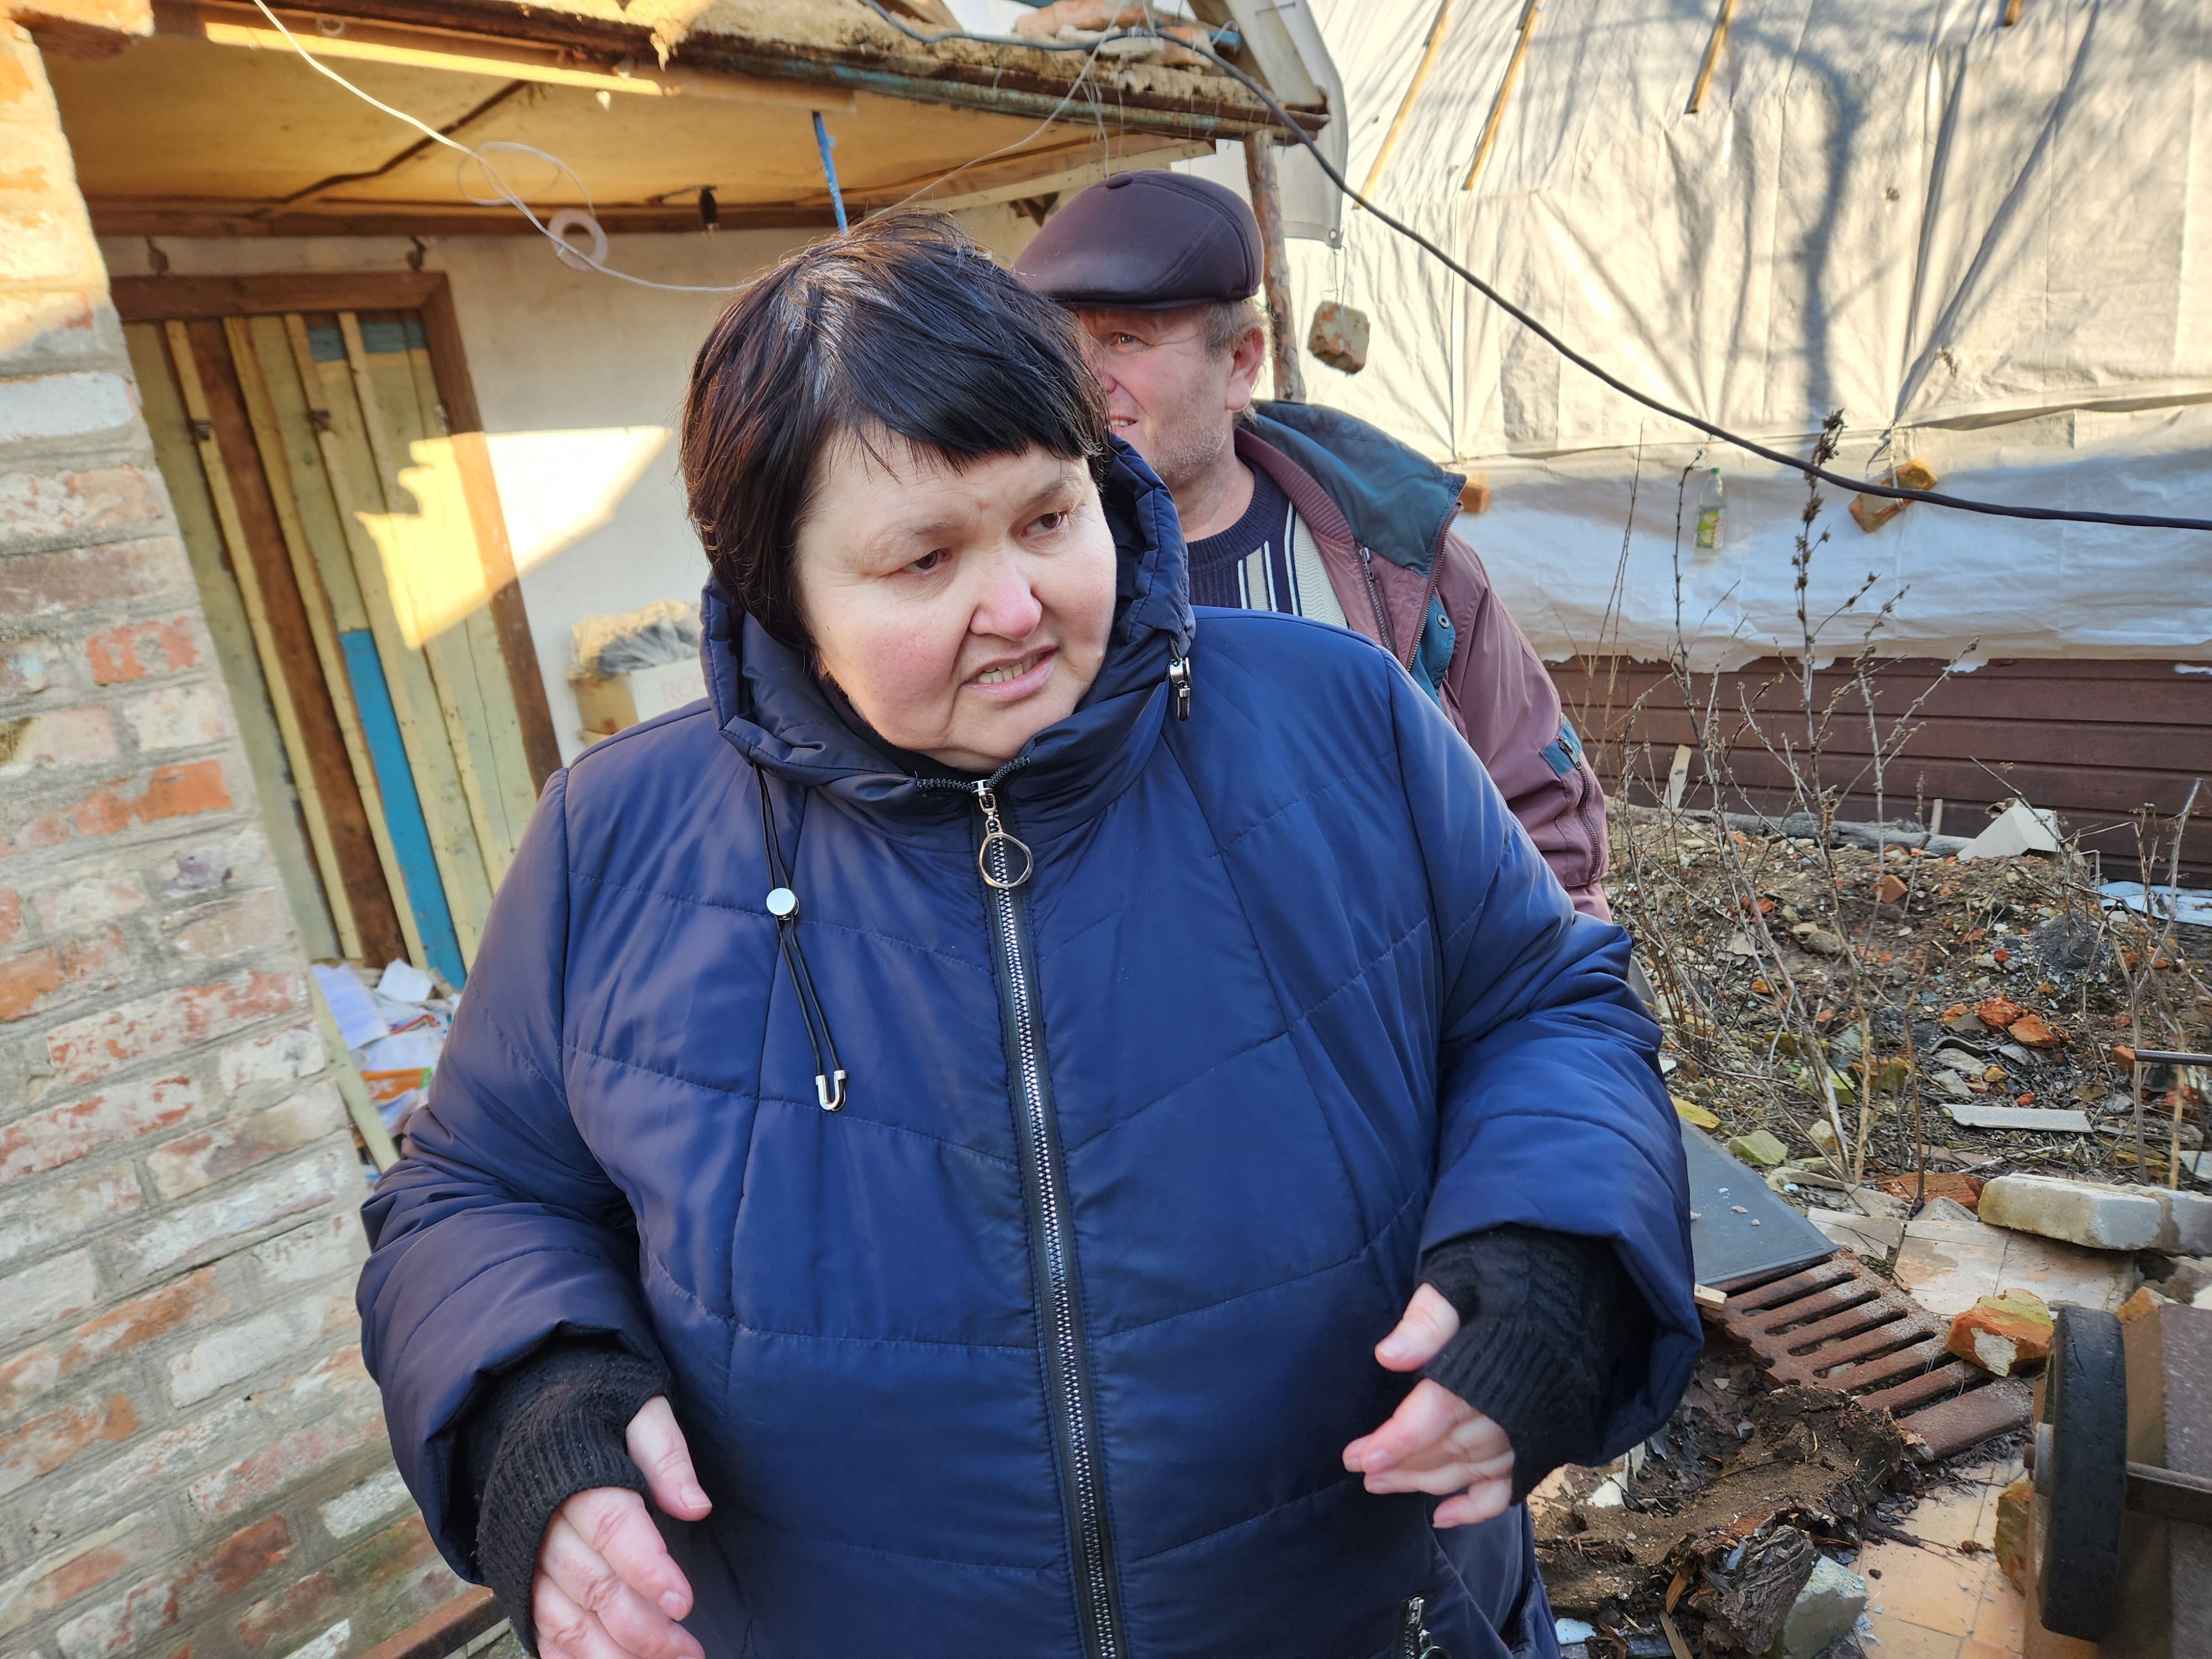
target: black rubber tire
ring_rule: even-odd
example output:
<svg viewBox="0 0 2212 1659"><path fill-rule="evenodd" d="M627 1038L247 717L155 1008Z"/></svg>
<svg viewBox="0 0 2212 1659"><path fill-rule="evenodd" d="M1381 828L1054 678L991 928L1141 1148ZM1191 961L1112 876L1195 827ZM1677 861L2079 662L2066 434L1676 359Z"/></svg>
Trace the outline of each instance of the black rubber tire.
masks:
<svg viewBox="0 0 2212 1659"><path fill-rule="evenodd" d="M2048 1472L2038 1468L2038 1601L2042 1626L2052 1633L2094 1642L2106 1637L2118 1612L2121 1577L2120 1542L2126 1496L2127 1385L2121 1323L2112 1313L2063 1304L2055 1310L2055 1332L2045 1393L2044 1420L2050 1425Z"/></svg>

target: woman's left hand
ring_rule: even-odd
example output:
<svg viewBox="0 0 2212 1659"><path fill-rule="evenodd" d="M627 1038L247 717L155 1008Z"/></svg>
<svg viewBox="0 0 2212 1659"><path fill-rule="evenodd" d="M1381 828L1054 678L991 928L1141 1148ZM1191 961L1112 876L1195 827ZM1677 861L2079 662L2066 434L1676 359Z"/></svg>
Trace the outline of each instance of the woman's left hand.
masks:
<svg viewBox="0 0 2212 1659"><path fill-rule="evenodd" d="M1513 1450L1499 1425L1432 1380L1423 1379L1384 1425L1345 1448L1345 1467L1364 1474L1366 1491L1382 1493L1413 1491L1449 1497L1434 1511L1433 1524L1440 1528L1486 1521L1504 1512L1510 1500ZM1401 1372L1419 1370L1439 1352L1459 1330L1459 1314L1442 1294L1425 1283L1418 1288L1397 1328L1376 1347L1376 1358L1386 1369Z"/></svg>

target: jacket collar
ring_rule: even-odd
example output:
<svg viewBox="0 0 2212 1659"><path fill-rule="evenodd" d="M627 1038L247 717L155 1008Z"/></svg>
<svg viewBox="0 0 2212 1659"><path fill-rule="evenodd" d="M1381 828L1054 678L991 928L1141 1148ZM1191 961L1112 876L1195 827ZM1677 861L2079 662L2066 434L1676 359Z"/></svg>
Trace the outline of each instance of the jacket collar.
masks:
<svg viewBox="0 0 2212 1659"><path fill-rule="evenodd" d="M1118 556L1115 617L1101 672L1074 714L1035 736L1010 765L997 793L1012 805L1025 839L1051 839L1093 817L1127 787L1147 760L1167 714L1169 662L1191 653L1194 623L1188 600L1186 550L1170 495L1134 451L1117 439L1101 497ZM905 829L924 821L956 821L974 810L971 796L938 786L963 775L884 743L823 689L799 652L775 641L712 581L702 593L702 660L713 714L724 736L748 761L790 784L822 792L864 817Z"/></svg>
<svg viewBox="0 0 2212 1659"><path fill-rule="evenodd" d="M1395 564L1427 576L1444 533L1457 515L1463 477L1442 468L1377 428L1338 410L1305 403L1272 401L1255 404L1248 418L1253 435L1310 477L1338 510L1352 541ZM1301 514L1320 536L1323 526L1301 507ZM1267 468L1279 484L1285 483L1273 467Z"/></svg>

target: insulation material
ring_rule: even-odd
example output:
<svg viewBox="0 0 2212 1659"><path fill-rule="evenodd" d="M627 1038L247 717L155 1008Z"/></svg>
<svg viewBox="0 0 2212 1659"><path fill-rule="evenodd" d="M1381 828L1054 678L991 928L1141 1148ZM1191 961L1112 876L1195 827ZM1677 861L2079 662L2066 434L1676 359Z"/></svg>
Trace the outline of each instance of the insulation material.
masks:
<svg viewBox="0 0 2212 1659"><path fill-rule="evenodd" d="M1474 191L1460 188L1510 57L1524 0L1458 0L1433 72L1416 99L1375 195L1586 353L1641 389L1773 446L1803 453L1826 411L1842 407L1849 434L1837 470L1871 477L1917 458L1953 492L2007 501L2212 517L2212 14L2197 0L2036 0L2006 29L2002 0L1905 0L1873 9L1832 0L1739 0L1700 114L1683 110L1712 29L1712 10L1646 0L1549 0ZM1356 380L1315 376L1315 393L1478 477L1496 497L1477 540L1517 618L1547 657L1599 644L1621 555L1638 444L1642 481L1615 644L1638 656L1662 656L1674 636L1674 478L1698 453L1696 436L1601 386L1365 213L1346 213L1341 248L1292 244L1300 299L1337 298L1374 314L1369 369ZM1868 538L1830 489L1822 564L1837 598L1875 571L1875 604L1908 586L1886 640L1916 654L2200 655L2212 652L2212 536L1998 520L1915 506ZM1730 548L1685 575L1683 631L1704 664L1750 658L1796 635L1789 561L1803 482L1714 445L1729 491ZM1312 0L1346 94L1350 178L1363 179L1404 97L1435 9L1427 0Z"/></svg>

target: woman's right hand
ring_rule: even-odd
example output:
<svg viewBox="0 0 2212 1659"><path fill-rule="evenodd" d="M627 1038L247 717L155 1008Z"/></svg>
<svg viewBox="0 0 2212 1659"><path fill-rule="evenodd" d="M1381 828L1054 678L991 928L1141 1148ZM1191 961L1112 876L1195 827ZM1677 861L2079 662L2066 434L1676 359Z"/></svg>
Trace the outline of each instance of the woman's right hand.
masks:
<svg viewBox="0 0 2212 1659"><path fill-rule="evenodd" d="M576 1493L557 1510L541 1543L532 1588L532 1612L542 1659L705 1659L700 1643L676 1622L690 1613L693 1595L685 1577L672 1559L641 1497L625 1488L599 1488ZM627 1448L662 1510L678 1520L698 1521L712 1508L696 1475L684 1439L666 1398L656 1396L641 1407L626 1431Z"/></svg>

